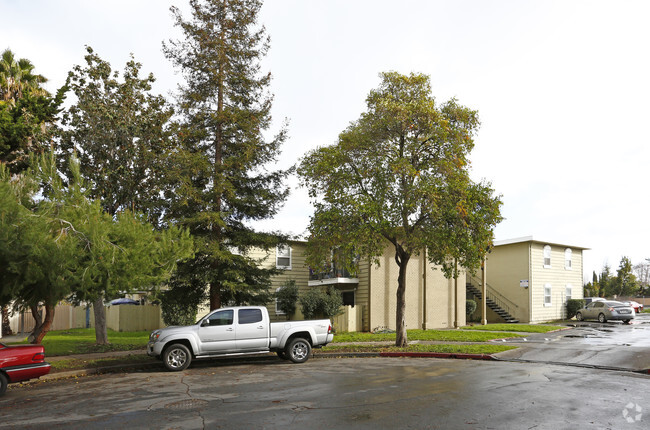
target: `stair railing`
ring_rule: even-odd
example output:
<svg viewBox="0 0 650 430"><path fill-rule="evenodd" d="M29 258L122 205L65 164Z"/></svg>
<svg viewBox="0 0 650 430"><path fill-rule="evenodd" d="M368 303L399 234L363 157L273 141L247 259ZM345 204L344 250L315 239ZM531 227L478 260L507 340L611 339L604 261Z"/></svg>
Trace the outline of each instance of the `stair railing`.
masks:
<svg viewBox="0 0 650 430"><path fill-rule="evenodd" d="M496 290L488 283L486 283L486 297L494 302L498 306L504 310L513 317L514 313L511 309L516 309L520 307L515 303ZM480 292L481 292L481 287L482 281L476 277L469 275L470 284Z"/></svg>

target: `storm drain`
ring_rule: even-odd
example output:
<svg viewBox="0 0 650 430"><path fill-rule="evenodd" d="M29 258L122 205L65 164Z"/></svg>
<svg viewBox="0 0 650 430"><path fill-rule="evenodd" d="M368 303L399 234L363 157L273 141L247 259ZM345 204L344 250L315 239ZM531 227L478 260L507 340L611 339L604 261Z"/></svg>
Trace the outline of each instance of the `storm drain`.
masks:
<svg viewBox="0 0 650 430"><path fill-rule="evenodd" d="M203 407L209 403L205 400L197 399L187 399L189 400L184 400L176 402L170 403L164 406L166 409L179 410L189 410Z"/></svg>

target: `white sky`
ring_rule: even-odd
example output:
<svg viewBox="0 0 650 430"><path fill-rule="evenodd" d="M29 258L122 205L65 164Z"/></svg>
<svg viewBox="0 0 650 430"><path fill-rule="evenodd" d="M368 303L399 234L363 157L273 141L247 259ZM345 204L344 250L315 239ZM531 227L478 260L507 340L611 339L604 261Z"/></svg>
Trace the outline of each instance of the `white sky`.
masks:
<svg viewBox="0 0 650 430"><path fill-rule="evenodd" d="M478 110L482 123L472 155L474 178L490 180L497 192L503 194L505 220L496 228L496 240L532 235L537 239L590 248L585 254L584 276L587 280L607 262L615 269L624 254L637 263L650 256L646 248L650 235L646 217L650 212L650 201L647 196L646 166L650 153L645 125L650 115L650 57L647 52L650 39L650 1L489 1L267 0L260 17L271 38L271 50L263 64L274 75L271 90L275 95L274 118L278 126L285 117L290 119L289 136L280 166L290 166L310 148L334 143L339 133L365 109L365 96L378 85L381 71L420 72L430 75L434 94L440 102L456 96L461 104ZM158 78L154 91L168 95L179 78L161 52L161 41L179 37L168 8L172 3L187 11L186 0L122 0L100 1L74 0L1 0L0 49L11 48L18 57L31 59L37 72L49 78L48 90L59 88L73 64L83 64L84 45L89 45L116 69L122 70L130 53ZM312 210L305 192L292 180L292 194L279 217L261 226L299 234L304 233Z"/></svg>

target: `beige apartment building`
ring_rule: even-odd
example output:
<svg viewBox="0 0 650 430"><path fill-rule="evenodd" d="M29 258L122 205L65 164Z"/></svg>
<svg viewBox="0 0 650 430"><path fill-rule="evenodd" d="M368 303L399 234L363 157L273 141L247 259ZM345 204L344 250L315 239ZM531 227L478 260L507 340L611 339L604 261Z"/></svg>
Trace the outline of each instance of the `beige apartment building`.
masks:
<svg viewBox="0 0 650 430"><path fill-rule="evenodd" d="M564 318L566 314L566 300L583 298L583 251L588 248L556 242L539 241L530 236L508 240L495 241L493 249L488 255L486 264L487 298L493 303L487 314L488 322L519 321L529 323L544 322ZM481 282L480 273L475 277L468 277L468 297L477 296L476 291L480 291Z"/></svg>
<svg viewBox="0 0 650 430"><path fill-rule="evenodd" d="M334 319L336 328L342 331L367 331L384 328L395 329L396 323L396 298L398 267L395 261L392 246L387 246L378 266L362 259L359 261L356 273L350 273L343 268L331 267L329 271L322 273L314 273L305 263L306 242L292 241L285 247L280 247L275 250L275 255L266 255L265 264L273 264L284 270L282 274L275 277L273 281L273 289L281 288L287 280L294 280L302 293L312 288L325 288L331 285L342 293L344 304L344 312ZM441 270L430 264L421 256L411 258L408 267L406 293L406 325L408 329L422 329L458 327L466 324L465 303L466 298L465 287L466 281L465 272L461 270L457 281L445 278ZM272 303L268 308L274 320L285 320L286 316L281 314ZM298 319L303 318L299 310L293 318Z"/></svg>

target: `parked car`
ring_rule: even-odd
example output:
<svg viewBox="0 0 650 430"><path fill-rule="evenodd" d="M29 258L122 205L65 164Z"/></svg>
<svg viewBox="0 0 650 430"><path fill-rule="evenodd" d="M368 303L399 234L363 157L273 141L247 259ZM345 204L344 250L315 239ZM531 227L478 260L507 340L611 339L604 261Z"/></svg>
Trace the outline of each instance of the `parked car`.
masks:
<svg viewBox="0 0 650 430"><path fill-rule="evenodd" d="M271 323L267 308L262 306L219 308L199 320L196 324L189 326L172 327L156 330L151 333L147 351L148 355L161 358L168 371L180 371L188 367L193 358L205 358L225 356L236 356L274 352L281 358L300 363L307 361L312 349L324 346L333 340L331 321L327 319Z"/></svg>
<svg viewBox="0 0 650 430"><path fill-rule="evenodd" d="M603 323L609 320L620 320L627 324L635 317L635 312L633 307L617 301L602 300L592 302L576 312L576 317L578 321L589 319L595 319L602 323Z"/></svg>
<svg viewBox="0 0 650 430"><path fill-rule="evenodd" d="M641 304L635 301L626 301L628 302L624 302L624 303L633 307L636 313L644 312L643 311L643 304Z"/></svg>
<svg viewBox="0 0 650 430"><path fill-rule="evenodd" d="M10 346L0 343L0 397L4 394L7 388L8 383L13 383L38 378L49 373L51 365L45 361L44 349L42 345L14 345Z"/></svg>

